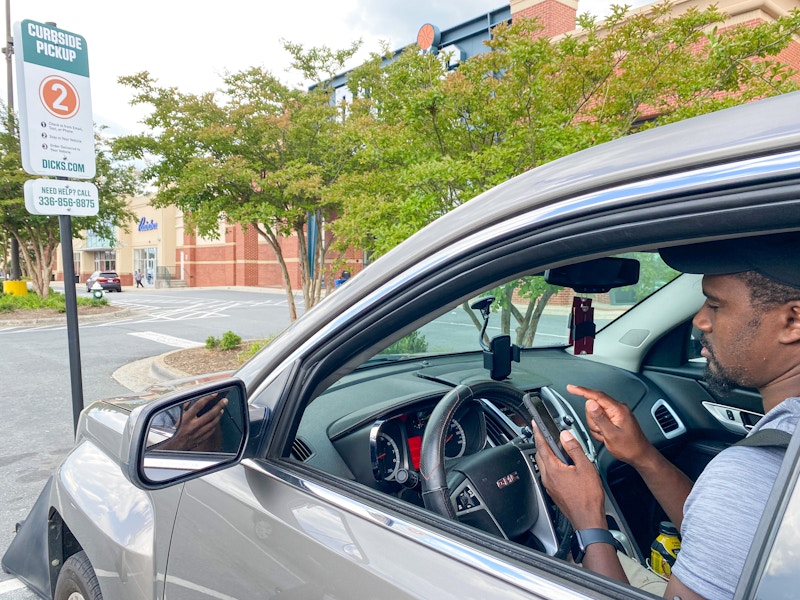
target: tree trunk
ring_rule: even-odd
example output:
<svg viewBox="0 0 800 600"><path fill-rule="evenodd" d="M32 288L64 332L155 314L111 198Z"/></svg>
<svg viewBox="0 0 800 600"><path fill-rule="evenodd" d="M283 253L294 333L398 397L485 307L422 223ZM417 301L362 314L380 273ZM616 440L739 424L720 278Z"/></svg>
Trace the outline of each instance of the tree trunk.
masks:
<svg viewBox="0 0 800 600"><path fill-rule="evenodd" d="M257 231L267 242L274 252L280 266L283 281L289 309L290 319L293 323L297 318L297 313L293 290L287 265L283 256L279 241L275 233L265 225L258 223L252 223Z"/></svg>

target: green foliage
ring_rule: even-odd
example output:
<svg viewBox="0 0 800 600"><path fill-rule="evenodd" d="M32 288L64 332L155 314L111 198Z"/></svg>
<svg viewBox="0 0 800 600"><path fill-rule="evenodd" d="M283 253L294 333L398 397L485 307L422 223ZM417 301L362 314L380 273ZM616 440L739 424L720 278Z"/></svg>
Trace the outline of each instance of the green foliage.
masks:
<svg viewBox="0 0 800 600"><path fill-rule="evenodd" d="M380 354L399 354L403 355L421 353L428 351L428 344L424 336L419 331L414 331L395 342L380 352Z"/></svg>
<svg viewBox="0 0 800 600"><path fill-rule="evenodd" d="M280 238L296 236L305 307L310 309L321 297L330 238L323 238L319 227L315 239L308 239L310 219L323 224L340 212L340 204L325 197L324 191L347 167L353 155L355 141L342 134L342 108L332 103L332 90L321 82L309 91L291 88L263 69L256 67L224 76L222 91L198 95L184 94L173 88L163 88L146 72L119 79L134 92L132 103L149 106L151 111L143 122L152 129L150 134L120 138L114 148L132 158L150 157L151 164L144 174L157 185L156 206L175 205L183 211L188 225L205 237L217 237L221 220L254 228L274 252L282 272L292 319L297 318L289 269L284 258ZM305 76L319 82L340 70L358 48L358 43L338 52L323 48L305 49L300 45L283 42L292 59L292 65ZM309 262L308 247L318 249Z"/></svg>
<svg viewBox="0 0 800 600"><path fill-rule="evenodd" d="M0 313L11 313L15 311L20 311L44 309L53 309L62 313L66 312L66 296L56 291L51 290L47 296L43 296L36 293L29 293L23 296L19 296L0 293ZM76 302L77 306L104 306L108 305L107 299L103 298L98 300L93 298L77 297Z"/></svg>
<svg viewBox="0 0 800 600"><path fill-rule="evenodd" d="M238 357L243 363L254 356L274 338L270 338L251 341L244 350L239 353Z"/></svg>
<svg viewBox="0 0 800 600"><path fill-rule="evenodd" d="M237 348L242 342L242 338L238 335L231 331L226 331L222 336L219 346L221 350L232 350Z"/></svg>
<svg viewBox="0 0 800 600"><path fill-rule="evenodd" d="M242 342L242 338L238 335L231 331L226 331L219 339L214 336L209 336L206 338L205 345L206 349L213 350L228 351L237 349Z"/></svg>
<svg viewBox="0 0 800 600"><path fill-rule="evenodd" d="M341 248L349 244L378 257L439 216L513 176L563 156L635 131L798 88L792 70L775 58L800 28L800 10L770 23L720 28L726 17L714 7L702 11L692 8L674 17L669 2L631 14L618 5L602 23L585 14L578 18L582 33L553 40L542 37L539 22L516 18L513 24L496 26L488 45L493 51L471 57L451 71L451 55L421 54L412 46L383 68L379 54L349 74L349 87L355 97L346 124L361 141L349 171L342 174L324 193L344 208L333 226Z"/></svg>

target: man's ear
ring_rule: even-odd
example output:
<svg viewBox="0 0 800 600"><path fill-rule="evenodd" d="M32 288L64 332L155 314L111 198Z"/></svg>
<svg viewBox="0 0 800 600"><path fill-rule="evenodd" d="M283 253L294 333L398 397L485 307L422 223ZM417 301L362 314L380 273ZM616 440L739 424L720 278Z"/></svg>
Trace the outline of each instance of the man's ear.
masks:
<svg viewBox="0 0 800 600"><path fill-rule="evenodd" d="M783 312L785 320L784 326L781 333L780 338L781 343L790 344L800 343L800 300L795 300L784 305Z"/></svg>

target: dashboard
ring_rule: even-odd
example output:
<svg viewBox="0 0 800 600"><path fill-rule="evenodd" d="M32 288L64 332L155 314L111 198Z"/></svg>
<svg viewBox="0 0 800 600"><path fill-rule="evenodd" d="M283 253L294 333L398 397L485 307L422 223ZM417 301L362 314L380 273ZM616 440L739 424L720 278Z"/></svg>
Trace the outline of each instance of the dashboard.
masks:
<svg viewBox="0 0 800 600"><path fill-rule="evenodd" d="M488 380L480 353L475 353L375 364L350 372L306 406L293 443L292 457L329 474L423 507L420 462L423 434L435 407L454 387ZM686 433L669 439L662 429L659 407L676 405L670 397L691 397L681 389L669 389L675 394L665 395L670 380L660 379L658 387L647 377L578 357L558 349L525 350L520 363L515 363L510 377L503 384L521 392L539 393L547 403L561 405L561 411L549 411L575 421L575 426L586 429L584 399L570 395L565 389L568 382L604 390L629 405L648 439L679 462L683 459L700 464L698 442L684 447L690 439ZM501 387L458 406L445 437L445 467L449 473L519 437L522 427L529 425L527 413L520 400L520 394L504 396ZM640 548L649 547L657 506L630 468L616 460L587 434L587 453L592 453L614 505L607 509L620 529L627 530ZM702 463L711 458L702 456Z"/></svg>
<svg viewBox="0 0 800 600"><path fill-rule="evenodd" d="M369 438L370 458L375 482L393 483L411 488L416 487L416 474L419 470L423 434L433 407L425 405L414 410L389 417L376 420L370 429ZM479 451L486 445L486 429L484 413L478 402L470 402L457 411L450 423L445 445L445 459L456 459Z"/></svg>

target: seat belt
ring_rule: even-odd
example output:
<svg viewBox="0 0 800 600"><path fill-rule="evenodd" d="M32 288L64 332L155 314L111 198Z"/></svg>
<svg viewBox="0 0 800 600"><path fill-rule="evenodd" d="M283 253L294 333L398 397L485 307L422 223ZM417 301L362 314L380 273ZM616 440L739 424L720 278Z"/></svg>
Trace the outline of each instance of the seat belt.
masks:
<svg viewBox="0 0 800 600"><path fill-rule="evenodd" d="M792 436L792 434L782 430L771 428L764 428L747 437L744 438L733 444L733 446L764 447L772 447L787 448Z"/></svg>

